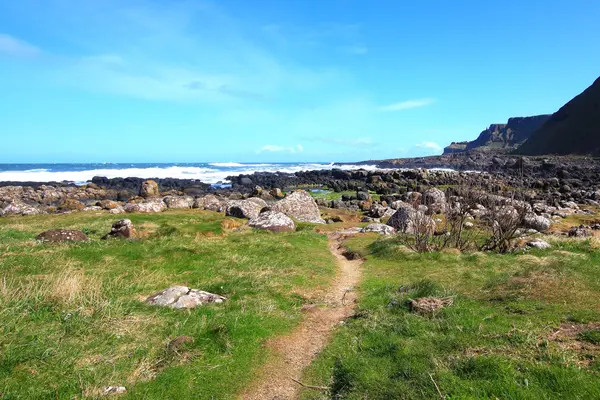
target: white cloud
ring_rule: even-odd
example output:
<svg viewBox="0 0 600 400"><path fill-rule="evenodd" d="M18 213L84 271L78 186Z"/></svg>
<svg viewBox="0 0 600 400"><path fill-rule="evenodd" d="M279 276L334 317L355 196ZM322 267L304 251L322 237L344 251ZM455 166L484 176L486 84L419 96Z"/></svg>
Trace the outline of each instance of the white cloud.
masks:
<svg viewBox="0 0 600 400"><path fill-rule="evenodd" d="M388 112L393 111L400 111L409 109L418 108L430 105L436 102L436 99L430 98L424 98L420 99L413 99L391 104L380 107L380 110Z"/></svg>
<svg viewBox="0 0 600 400"><path fill-rule="evenodd" d="M0 34L0 53L6 53L10 55L21 56L34 56L40 53L40 49L24 41L18 39L14 37L7 34Z"/></svg>
<svg viewBox="0 0 600 400"><path fill-rule="evenodd" d="M302 145L299 144L294 147L290 146L268 145L266 145L261 148L257 151L257 154L265 152L285 152L293 154L303 152L304 149Z"/></svg>
<svg viewBox="0 0 600 400"><path fill-rule="evenodd" d="M442 146L437 143L428 141L426 141L416 145L415 147L422 149L438 151L440 151L443 149Z"/></svg>

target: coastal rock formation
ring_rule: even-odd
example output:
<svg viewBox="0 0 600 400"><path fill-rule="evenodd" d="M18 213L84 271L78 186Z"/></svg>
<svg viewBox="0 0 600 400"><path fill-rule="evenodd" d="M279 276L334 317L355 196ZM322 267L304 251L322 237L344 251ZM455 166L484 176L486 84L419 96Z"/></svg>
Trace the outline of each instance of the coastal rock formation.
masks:
<svg viewBox="0 0 600 400"><path fill-rule="evenodd" d="M159 191L158 184L153 180L147 180L142 183L139 193L140 196L146 198L158 197L159 195Z"/></svg>
<svg viewBox="0 0 600 400"><path fill-rule="evenodd" d="M325 224L325 221L321 218L320 211L314 199L304 190L298 190L288 195L283 199L275 203L271 208L271 210L281 212L299 221L313 223Z"/></svg>
<svg viewBox="0 0 600 400"><path fill-rule="evenodd" d="M121 219L113 224L110 232L103 237L103 239L107 239L111 237L130 239L137 237L137 233L133 224L130 219Z"/></svg>
<svg viewBox="0 0 600 400"><path fill-rule="evenodd" d="M197 209L206 210L217 212L223 212L223 202L215 195L210 194L203 197L196 198L193 204L193 208Z"/></svg>
<svg viewBox="0 0 600 400"><path fill-rule="evenodd" d="M221 303L225 301L225 297L196 289L191 289L184 286L175 286L159 292L145 300L149 304L177 309L188 308L194 308L205 304L214 303Z"/></svg>
<svg viewBox="0 0 600 400"><path fill-rule="evenodd" d="M41 213L38 209L22 202L15 200L2 209L0 209L0 216L21 215L25 216L26 215L33 215Z"/></svg>
<svg viewBox="0 0 600 400"><path fill-rule="evenodd" d="M276 232L295 231L296 227L294 221L283 213L274 211L267 211L262 213L258 216L252 219L248 223L248 225L254 228L272 231L272 232Z"/></svg>
<svg viewBox="0 0 600 400"><path fill-rule="evenodd" d="M422 233L433 234L435 230L435 223L433 219L425 214L423 211L417 210L410 206L402 206L391 216L387 224L399 232L411 234Z"/></svg>
<svg viewBox="0 0 600 400"><path fill-rule="evenodd" d="M552 115L549 120L533 133L527 142L517 151L521 154L530 155L557 154L561 155L574 154L588 154L600 157L600 77L594 83L583 92L574 98Z"/></svg>
<svg viewBox="0 0 600 400"><path fill-rule="evenodd" d="M41 233L35 238L42 242L81 242L89 240L87 236L82 232L77 230L56 229L52 230L49 230Z"/></svg>
<svg viewBox="0 0 600 400"><path fill-rule="evenodd" d="M226 211L226 215L238 218L242 218L251 219L258 217L261 211L266 205L263 200L254 198L243 200L232 200L227 203ZM262 202L256 201L258 200Z"/></svg>

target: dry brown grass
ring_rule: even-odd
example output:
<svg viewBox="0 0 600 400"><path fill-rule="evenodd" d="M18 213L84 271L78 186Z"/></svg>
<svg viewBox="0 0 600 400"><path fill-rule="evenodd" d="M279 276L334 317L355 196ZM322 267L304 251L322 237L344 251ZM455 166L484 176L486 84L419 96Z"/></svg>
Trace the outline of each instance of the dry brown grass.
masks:
<svg viewBox="0 0 600 400"><path fill-rule="evenodd" d="M240 227L245 224L243 222L239 220L235 220L230 218L225 218L221 223L221 225L222 229L227 230L232 230Z"/></svg>

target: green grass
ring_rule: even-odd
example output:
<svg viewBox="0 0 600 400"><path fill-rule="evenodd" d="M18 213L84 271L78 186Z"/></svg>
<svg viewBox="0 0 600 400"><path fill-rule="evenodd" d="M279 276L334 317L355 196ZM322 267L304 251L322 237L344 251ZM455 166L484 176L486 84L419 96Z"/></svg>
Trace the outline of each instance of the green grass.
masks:
<svg viewBox="0 0 600 400"><path fill-rule="evenodd" d="M97 398L104 386L126 386L129 392L119 399L231 399L249 383L268 354L263 344L269 337L287 332L300 321L302 306L311 292L329 284L335 272L334 261L327 248L327 238L308 229L288 234L274 234L243 229L239 232L222 229L223 216L212 212L183 211L127 215L146 238L138 241L98 240L118 217L93 212L0 219L0 399L56 399ZM229 299L225 304L205 306L194 310L173 310L148 306L142 301L149 295L177 283L225 295ZM82 229L93 240L80 244L39 244L34 239L39 232L52 228ZM179 336L190 336L195 340L176 353L168 349L169 342Z"/></svg>
<svg viewBox="0 0 600 400"><path fill-rule="evenodd" d="M584 324L600 320L600 253L592 248L589 241L556 241L552 249L505 255L483 253L461 254L444 253L416 254L402 247L396 239L380 239L373 235L347 239L348 250L360 252L365 258L358 310L336 332L332 341L305 373L302 383L332 388L329 394L308 389L302 392L301 399L440 399L435 384L446 399L600 399L599 352L595 350L581 350L571 342L554 340L552 335L563 323ZM433 315L420 315L411 311L408 300L425 296L454 297L454 304ZM596 345L600 340L598 331L582 331L576 339Z"/></svg>
<svg viewBox="0 0 600 400"><path fill-rule="evenodd" d="M324 189L326 191L320 192L315 192L309 191L312 197L316 199L323 199L328 201L337 200L341 200L343 195L356 196L357 192L355 191L348 191L336 192ZM379 201L381 196L381 195L376 193L370 190L369 192L373 200Z"/></svg>

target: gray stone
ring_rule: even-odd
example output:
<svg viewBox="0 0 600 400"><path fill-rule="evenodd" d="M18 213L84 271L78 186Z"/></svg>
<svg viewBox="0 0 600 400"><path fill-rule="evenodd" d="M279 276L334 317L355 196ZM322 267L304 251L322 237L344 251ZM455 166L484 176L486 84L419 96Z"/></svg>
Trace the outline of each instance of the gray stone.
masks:
<svg viewBox="0 0 600 400"><path fill-rule="evenodd" d="M446 206L446 200L444 192L436 188L432 188L427 190L423 193L422 200L423 205L427 206L427 213L431 215L432 214L437 214L445 212Z"/></svg>
<svg viewBox="0 0 600 400"><path fill-rule="evenodd" d="M205 304L214 303L221 303L225 301L225 297L196 289L191 289L184 286L173 286L175 287L168 288L149 297L146 301L148 304L178 309L185 308L194 308Z"/></svg>
<svg viewBox="0 0 600 400"><path fill-rule="evenodd" d="M166 204L160 199L155 199L151 200L148 200L144 202L140 203L129 203L124 206L124 210L127 212L131 212L150 213L162 212L166 210Z"/></svg>
<svg viewBox="0 0 600 400"><path fill-rule="evenodd" d="M274 211L268 211L262 213L258 216L252 219L248 222L249 226L259 229L268 230L274 232L295 231L296 227L294 221L283 213Z"/></svg>
<svg viewBox="0 0 600 400"><path fill-rule="evenodd" d="M167 196L163 198L163 200L169 209L190 209L194 203L194 199L190 196Z"/></svg>
<svg viewBox="0 0 600 400"><path fill-rule="evenodd" d="M545 232L550 228L552 224L552 220L546 217L540 216L533 214L527 214L524 219L525 227L537 230L539 232Z"/></svg>
<svg viewBox="0 0 600 400"><path fill-rule="evenodd" d="M529 241L527 244L528 248L529 247L540 249L547 249L553 247L548 243L540 239L534 239L536 240Z"/></svg>
<svg viewBox="0 0 600 400"><path fill-rule="evenodd" d="M387 224L395 229L399 232L413 234L417 233L420 229L424 231L419 233L433 234L435 230L435 223L432 218L426 215L421 211L416 210L410 206L402 206L391 216Z"/></svg>
<svg viewBox="0 0 600 400"><path fill-rule="evenodd" d="M238 218L242 218L251 219L258 217L261 211L265 207L250 199L245 200L232 200L227 203L226 211L226 215Z"/></svg>
<svg viewBox="0 0 600 400"><path fill-rule="evenodd" d="M361 229L361 232L364 233L374 232L383 235L391 235L395 233L395 229L391 226L379 223L372 223Z"/></svg>
<svg viewBox="0 0 600 400"><path fill-rule="evenodd" d="M301 189L290 194L283 199L275 203L271 208L271 210L281 212L299 221L312 223L325 224L325 221L321 218L320 211L314 199L306 192Z"/></svg>

